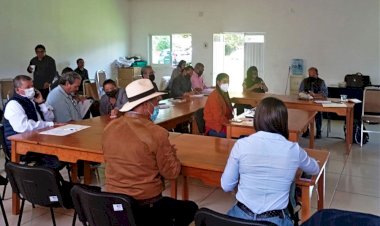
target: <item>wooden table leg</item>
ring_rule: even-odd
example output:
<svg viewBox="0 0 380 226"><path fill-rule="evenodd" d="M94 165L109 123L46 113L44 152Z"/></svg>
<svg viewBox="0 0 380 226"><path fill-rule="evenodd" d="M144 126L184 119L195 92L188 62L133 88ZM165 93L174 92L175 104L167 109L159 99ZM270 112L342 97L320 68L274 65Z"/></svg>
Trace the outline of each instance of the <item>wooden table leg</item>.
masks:
<svg viewBox="0 0 380 226"><path fill-rule="evenodd" d="M315 137L314 139L315 131L314 127L315 125L315 121L313 118L311 122L310 121L309 138L309 148L314 148L314 143Z"/></svg>
<svg viewBox="0 0 380 226"><path fill-rule="evenodd" d="M353 109L351 108L347 108L346 115L346 154L348 155L350 152L353 140L353 136L352 138L353 132Z"/></svg>
<svg viewBox="0 0 380 226"><path fill-rule="evenodd" d="M92 181L91 174L90 162L86 161L84 161L83 168L84 180L84 184L91 184L91 179Z"/></svg>
<svg viewBox="0 0 380 226"><path fill-rule="evenodd" d="M310 206L311 198L311 193L310 191L311 187L307 186L301 186L302 196L301 198L302 202L302 219L301 217L302 222L304 222L310 217L311 213L311 204Z"/></svg>
<svg viewBox="0 0 380 226"><path fill-rule="evenodd" d="M189 198L188 184L187 177L185 176L183 176L183 183L182 198L184 200L188 200Z"/></svg>
<svg viewBox="0 0 380 226"><path fill-rule="evenodd" d="M177 180L175 179L171 180L170 179L171 193L171 197L175 199L177 199Z"/></svg>
<svg viewBox="0 0 380 226"><path fill-rule="evenodd" d="M322 172L318 181L318 199L319 197L318 204L318 210L320 210L324 208L325 192L325 171L323 168L323 172Z"/></svg>
<svg viewBox="0 0 380 226"><path fill-rule="evenodd" d="M79 182L78 179L78 167L76 163L71 163L71 180L73 183L77 183Z"/></svg>

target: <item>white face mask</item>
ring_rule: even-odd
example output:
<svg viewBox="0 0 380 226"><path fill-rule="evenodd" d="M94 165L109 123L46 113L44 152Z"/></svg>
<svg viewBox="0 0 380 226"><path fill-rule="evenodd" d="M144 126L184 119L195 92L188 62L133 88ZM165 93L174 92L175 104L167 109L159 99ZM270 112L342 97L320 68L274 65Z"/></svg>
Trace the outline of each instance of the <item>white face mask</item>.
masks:
<svg viewBox="0 0 380 226"><path fill-rule="evenodd" d="M220 85L220 89L224 92L228 92L229 84L228 83L224 83Z"/></svg>
<svg viewBox="0 0 380 226"><path fill-rule="evenodd" d="M25 97L27 97L29 99L33 100L35 95L35 91L33 87L32 88L24 89Z"/></svg>

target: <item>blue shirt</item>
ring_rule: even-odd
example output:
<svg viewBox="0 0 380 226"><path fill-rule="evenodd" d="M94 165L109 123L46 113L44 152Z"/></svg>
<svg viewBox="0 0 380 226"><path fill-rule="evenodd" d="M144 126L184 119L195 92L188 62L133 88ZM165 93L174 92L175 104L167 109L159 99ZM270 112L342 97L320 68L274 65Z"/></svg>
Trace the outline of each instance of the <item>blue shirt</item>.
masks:
<svg viewBox="0 0 380 226"><path fill-rule="evenodd" d="M59 85L51 91L48 95L46 102L53 107L54 117L55 115L55 121L58 122L65 123L71 121L77 121L82 120L82 118L78 104L76 100L70 95L65 92L61 85Z"/></svg>
<svg viewBox="0 0 380 226"><path fill-rule="evenodd" d="M236 199L247 206L253 212L259 214L267 211L285 209L288 203L290 186L294 179L297 169L300 168L307 173L315 175L319 173L319 167L316 161L308 156L306 152L297 143L291 142L281 135L267 132L260 131L245 138L238 140L232 148L228 161L221 179L221 186L223 190L227 192L232 191L238 184L238 191L236 195Z"/></svg>

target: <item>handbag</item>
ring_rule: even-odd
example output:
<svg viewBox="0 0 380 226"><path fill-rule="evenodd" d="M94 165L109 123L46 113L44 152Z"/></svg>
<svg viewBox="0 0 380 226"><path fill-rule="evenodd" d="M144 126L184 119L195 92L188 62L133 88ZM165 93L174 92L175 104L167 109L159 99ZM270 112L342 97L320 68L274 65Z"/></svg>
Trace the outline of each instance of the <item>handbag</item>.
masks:
<svg viewBox="0 0 380 226"><path fill-rule="evenodd" d="M362 74L358 72L359 73L354 74L350 74L346 75L344 80L345 80L347 88L348 87L357 87L361 88L364 87L363 76Z"/></svg>

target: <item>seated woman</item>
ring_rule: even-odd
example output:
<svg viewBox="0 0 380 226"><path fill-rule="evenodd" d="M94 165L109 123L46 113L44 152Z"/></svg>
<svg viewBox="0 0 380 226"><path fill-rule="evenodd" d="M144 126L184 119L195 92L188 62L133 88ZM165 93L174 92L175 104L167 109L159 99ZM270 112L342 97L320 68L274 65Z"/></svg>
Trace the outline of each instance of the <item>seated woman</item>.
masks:
<svg viewBox="0 0 380 226"><path fill-rule="evenodd" d="M235 144L231 151L228 161L221 179L221 185L223 190L227 192L233 191L236 186L238 187L236 196L237 202L228 212L228 215L250 220L256 220L269 221L279 225L293 225L288 215L287 207L289 199L289 195L290 187L295 177L297 169L300 168L306 173L314 175L319 173L319 166L315 160L309 157L305 151L296 143L288 141L289 132L288 129L288 116L287 109L283 102L273 97L269 97L262 100L257 107L254 122L255 133L245 138L239 139Z"/></svg>
<svg viewBox="0 0 380 226"><path fill-rule="evenodd" d="M226 137L226 127L224 124L229 122L229 120L233 118L233 110L230 98L228 93L229 79L229 75L225 73L221 73L217 75L216 82L216 88L209 96L206 103L204 110L204 115L205 125L206 129L205 134L211 136L222 137Z"/></svg>
<svg viewBox="0 0 380 226"><path fill-rule="evenodd" d="M263 93L268 92L268 89L263 80L259 77L258 76L258 71L256 67L255 66L251 66L247 71L247 75L243 83L243 91L245 92L250 91L258 93Z"/></svg>
<svg viewBox="0 0 380 226"><path fill-rule="evenodd" d="M116 85L115 80L114 82L112 79L108 79L104 81L103 86L103 90L105 91L105 95L102 96L100 102L100 114L103 115L110 115L110 117L117 117L117 115L122 106L128 101L125 90L123 89L119 89Z"/></svg>

